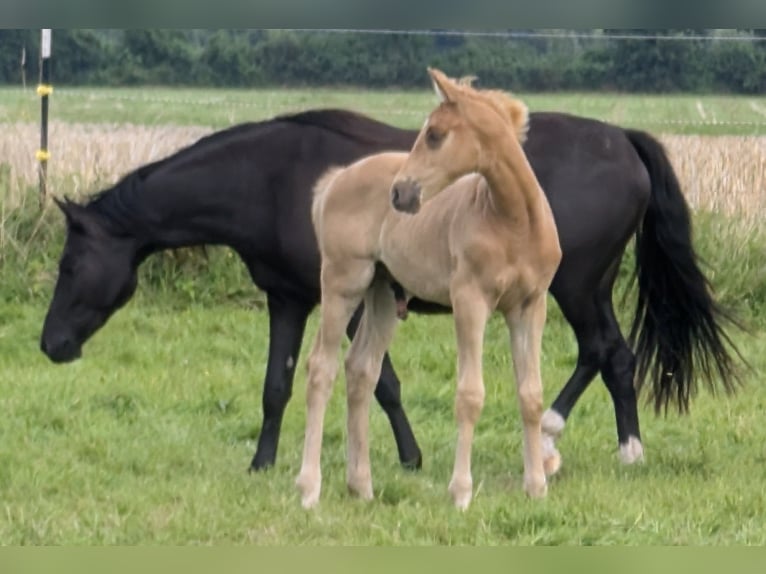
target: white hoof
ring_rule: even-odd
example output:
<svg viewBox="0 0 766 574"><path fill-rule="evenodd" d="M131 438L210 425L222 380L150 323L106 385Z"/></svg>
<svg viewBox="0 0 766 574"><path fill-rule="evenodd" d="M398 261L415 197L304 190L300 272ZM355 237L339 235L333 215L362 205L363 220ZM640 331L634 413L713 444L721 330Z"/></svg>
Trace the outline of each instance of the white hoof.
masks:
<svg viewBox="0 0 766 574"><path fill-rule="evenodd" d="M623 464L633 464L644 460L644 455L642 443L639 439L633 436L630 436L625 444L620 444L619 451L619 458Z"/></svg>
<svg viewBox="0 0 766 574"><path fill-rule="evenodd" d="M541 421L542 429L545 434L549 435L554 439L558 438L562 433L566 423L565 419L558 413L554 410L548 408L544 413Z"/></svg>

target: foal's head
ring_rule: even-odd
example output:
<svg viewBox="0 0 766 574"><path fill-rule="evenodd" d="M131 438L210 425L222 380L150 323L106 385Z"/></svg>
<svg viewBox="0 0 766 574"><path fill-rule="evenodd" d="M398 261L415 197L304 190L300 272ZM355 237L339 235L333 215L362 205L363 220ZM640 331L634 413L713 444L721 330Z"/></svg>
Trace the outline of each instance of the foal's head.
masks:
<svg viewBox="0 0 766 574"><path fill-rule="evenodd" d="M395 178L391 193L393 206L398 210L413 213L419 210L420 204L427 201L461 176L473 172L481 172L494 162L495 142L501 137L510 135L522 143L526 139L528 112L525 104L506 93L495 90L478 90L471 87L469 82L452 80L439 70L427 68L435 90L442 102L431 112L419 134L406 161Z"/></svg>
<svg viewBox="0 0 766 574"><path fill-rule="evenodd" d="M59 272L52 300L46 316L41 339L41 349L53 362L66 362L79 358L83 343L104 324L114 311L126 303L134 292L137 284L137 267L135 263L135 247L132 238L114 236L99 218L85 207L69 201L57 202L67 220L67 235L65 245L59 265Z"/></svg>

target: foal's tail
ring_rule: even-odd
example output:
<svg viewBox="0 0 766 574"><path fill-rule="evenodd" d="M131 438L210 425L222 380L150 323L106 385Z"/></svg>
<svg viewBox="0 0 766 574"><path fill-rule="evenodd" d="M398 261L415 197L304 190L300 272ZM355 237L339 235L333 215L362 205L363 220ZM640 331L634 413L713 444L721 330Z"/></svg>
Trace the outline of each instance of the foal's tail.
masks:
<svg viewBox="0 0 766 574"><path fill-rule="evenodd" d="M662 145L648 133L626 129L626 134L646 167L651 179L651 195L646 213L636 235L636 271L639 289L637 307L629 339L637 355L636 381L639 389L647 376L651 378L655 410L667 409L670 402L675 402L682 413L688 411L690 397L696 390L697 379L701 378L713 392L719 382L728 393L734 391L739 382L733 354L742 361L741 355L721 325L726 322L742 327L732 315L713 299L709 282L700 268L692 243L690 213L673 168Z"/></svg>
<svg viewBox="0 0 766 574"><path fill-rule="evenodd" d="M331 167L324 172L316 181L313 187L312 212L312 221L318 240L321 236L321 216L326 192L329 189L335 178L343 169L339 167Z"/></svg>

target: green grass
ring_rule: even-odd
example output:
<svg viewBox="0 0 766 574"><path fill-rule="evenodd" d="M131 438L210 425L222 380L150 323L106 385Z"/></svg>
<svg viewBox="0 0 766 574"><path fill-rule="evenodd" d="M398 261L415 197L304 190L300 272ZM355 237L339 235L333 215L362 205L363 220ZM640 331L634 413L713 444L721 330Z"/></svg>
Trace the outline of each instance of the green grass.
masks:
<svg viewBox="0 0 766 574"><path fill-rule="evenodd" d="M358 110L384 121L404 127L418 128L436 101L432 91L363 91L351 89L280 89L234 90L146 88L83 88L57 87L51 98L51 118L72 122L197 125L222 128L238 122L264 119L278 114L318 107L340 107ZM562 111L649 130L656 133L757 135L766 133L766 97L703 95L630 95L579 93L521 94L532 111ZM0 123L11 121L39 122L39 99L31 88L24 92L18 88L2 88L0 92Z"/></svg>
<svg viewBox="0 0 766 574"><path fill-rule="evenodd" d="M300 465L305 407L305 354L316 330L316 315L312 316L285 421L277 466L264 474L247 474L260 423L260 400L267 348L267 313L224 304L177 309L139 296L91 340L81 361L65 366L52 366L35 347L45 307L27 304L4 308L0 320L0 409L0 493L0 539L6 544L262 543L288 544L765 544L766 470L764 413L766 392L754 375L744 391L732 398L700 394L689 417L655 418L645 406L641 408L647 463L629 468L618 463L612 406L602 384L595 381L578 406L559 445L565 462L545 501L527 501L521 489L520 425L503 322L494 319L487 330L485 364L487 398L474 443L475 500L468 512L459 514L452 506L446 490L454 454L455 426L452 414L455 354L450 317L412 317L401 325L391 354L404 382L403 399L426 458L422 472L400 470L387 421L377 405L371 412L371 441L375 500L368 504L348 497L344 483L345 400L342 379L337 382L326 420L323 465L325 479L320 507L314 512L303 512L293 482ZM548 403L571 372L576 353L569 329L553 304L545 336L543 371ZM758 372L762 372L765 352L763 337L739 338Z"/></svg>
<svg viewBox="0 0 766 574"><path fill-rule="evenodd" d="M345 401L342 377L338 380L326 419L322 502L316 512L303 512L293 482L300 466L305 408L305 358L316 329L316 314L310 320L286 417L276 467L263 474L247 474L261 422L260 402L268 342L267 315L242 266L234 263L226 249L210 249L207 260L187 251L154 257L142 267L139 294L85 346L83 359L70 365L52 365L37 348L62 241L62 221L53 210L40 221L32 188L27 202L10 214L0 209L4 229L0 268L0 544L14 544L752 544L766 544L765 390L760 380L766 358L766 240L756 218L744 222L710 214L695 214L695 242L721 301L739 310L754 332L735 336L752 367L743 389L733 398L700 392L688 417L655 417L648 405L641 405L642 429L647 461L629 468L618 463L613 407L599 378L578 403L559 446L565 463L544 501L528 501L521 490L521 433L506 335L502 321L492 320L487 330L485 354L486 405L475 436L473 462L475 500L466 514L455 511L447 494L456 434L453 413L455 350L451 317L412 317L401 325L391 353L404 384L402 398L425 456L424 469L414 474L400 469L388 423L376 404L371 411L371 443L375 500L366 504L348 497L344 482ZM203 125L216 128L291 110L326 105L355 108L397 125L418 127L434 100L430 92L363 92L335 90L119 90L57 88L50 105L54 121L108 123L115 131L123 123ZM756 108L766 108L766 98L696 96L528 95L531 109L556 109L672 133L765 133ZM553 303L545 333L543 364L546 404L552 400L573 370L576 354L573 336ZM0 122L38 121L39 103L32 90L1 89ZM636 299L633 294L619 307L624 323ZM727 123L700 125L699 101L707 116ZM624 272L614 299L619 303L625 280ZM0 172L0 204L7 194ZM623 270L633 264L630 249Z"/></svg>

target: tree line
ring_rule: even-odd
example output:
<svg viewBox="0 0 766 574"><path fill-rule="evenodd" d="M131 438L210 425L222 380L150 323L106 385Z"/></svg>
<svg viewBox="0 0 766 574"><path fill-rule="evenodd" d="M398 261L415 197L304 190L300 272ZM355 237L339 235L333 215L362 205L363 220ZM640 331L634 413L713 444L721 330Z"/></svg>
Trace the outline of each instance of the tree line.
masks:
<svg viewBox="0 0 766 574"><path fill-rule="evenodd" d="M256 30L110 30L72 29L53 31L52 79L56 85L270 87L332 86L422 88L427 86L425 65L437 66L454 75L474 74L485 84L521 91L587 90L593 91L766 93L766 30L669 30L597 31L587 36L562 29L554 35L491 36L465 35L435 31L428 35L398 34L332 33L316 31ZM21 84L21 56L24 51L27 82L37 81L40 30L0 30L0 84ZM646 38L656 36L684 36L688 39ZM737 42L722 36L741 38Z"/></svg>

